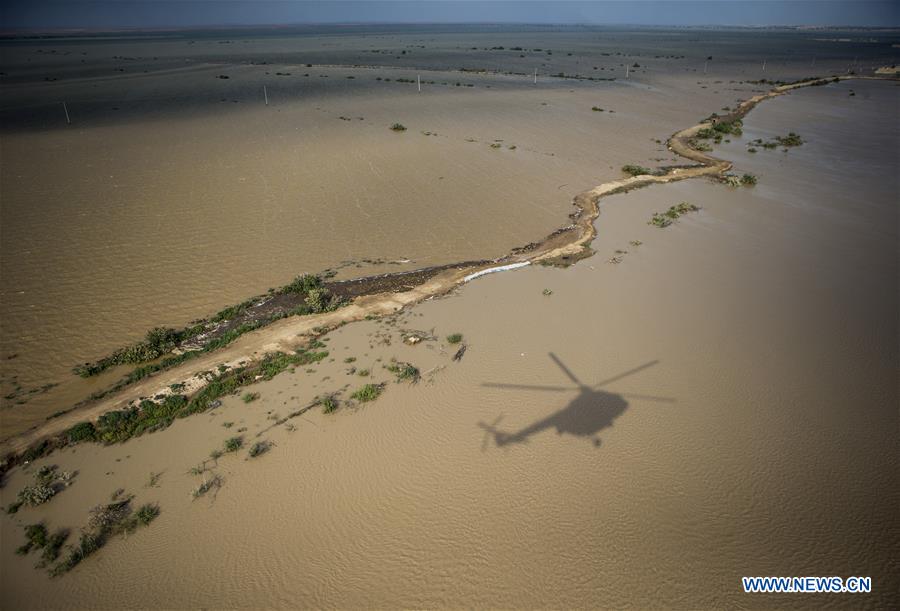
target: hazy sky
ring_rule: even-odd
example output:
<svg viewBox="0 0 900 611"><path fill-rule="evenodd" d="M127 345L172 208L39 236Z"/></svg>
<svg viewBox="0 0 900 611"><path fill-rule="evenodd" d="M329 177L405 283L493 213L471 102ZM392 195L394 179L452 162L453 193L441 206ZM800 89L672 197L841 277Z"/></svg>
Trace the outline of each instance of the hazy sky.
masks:
<svg viewBox="0 0 900 611"><path fill-rule="evenodd" d="M783 24L900 26L900 0L717 0L695 1L671 0L595 1L543 0L539 1L501 0L484 2L473 0L436 1L427 0L386 1L376 0L131 0L0 0L0 27L4 30L20 28L90 28L321 23L456 23L469 22L694 25L722 24L737 25L764 25Z"/></svg>

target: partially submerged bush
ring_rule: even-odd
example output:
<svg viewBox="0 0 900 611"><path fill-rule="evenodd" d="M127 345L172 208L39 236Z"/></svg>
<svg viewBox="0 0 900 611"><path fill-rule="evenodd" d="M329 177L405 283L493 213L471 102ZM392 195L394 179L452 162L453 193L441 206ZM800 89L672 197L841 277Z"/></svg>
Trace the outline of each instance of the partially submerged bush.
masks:
<svg viewBox="0 0 900 611"><path fill-rule="evenodd" d="M336 400L332 396L328 396L319 400L319 402L322 406L323 413L328 414L333 412L337 409L338 405Z"/></svg>
<svg viewBox="0 0 900 611"><path fill-rule="evenodd" d="M131 533L141 526L146 526L159 515L159 507L153 504L146 504L135 513L131 506L132 495L128 495L124 499L94 507L90 512L90 517L76 544L68 546L68 552L61 562L50 569L51 576L59 576L71 570L86 558L101 548L111 535ZM59 549L68 534L61 531L52 537L45 548L45 559L55 560L59 555Z"/></svg>
<svg viewBox="0 0 900 611"><path fill-rule="evenodd" d="M360 402L368 402L377 399L383 391L383 386L379 384L366 384L351 395L352 398Z"/></svg>
<svg viewBox="0 0 900 611"><path fill-rule="evenodd" d="M406 131L407 128L403 125L399 123L395 123L389 128L392 130L397 132Z"/></svg>
<svg viewBox="0 0 900 611"><path fill-rule="evenodd" d="M459 333L454 333L447 336L446 339L449 344L456 344L460 343L463 339L463 335Z"/></svg>
<svg viewBox="0 0 900 611"><path fill-rule="evenodd" d="M757 184L758 179L755 175L748 173L744 173L740 179L740 183L745 186L752 186Z"/></svg>
<svg viewBox="0 0 900 611"><path fill-rule="evenodd" d="M85 363L74 368L74 372L78 375L85 378L96 375L113 366L124 364L136 364L154 360L173 349L178 342L187 337L195 329L188 329L180 331L169 328L157 327L148 331L144 341L125 347L98 361L91 363Z"/></svg>
<svg viewBox="0 0 900 611"><path fill-rule="evenodd" d="M409 363L403 362L393 362L385 367L387 370L395 374L397 381L409 381L412 383L416 383L420 377L420 373L419 369Z"/></svg>
<svg viewBox="0 0 900 611"><path fill-rule="evenodd" d="M47 544L48 536L48 532L46 528L43 524L32 524L24 527L25 529L26 542L16 550L16 554L23 555L27 554L33 549L42 548Z"/></svg>
<svg viewBox="0 0 900 611"><path fill-rule="evenodd" d="M50 466L44 465L35 475L35 483L20 490L17 496L17 502L8 508L8 513L15 513L23 505L34 507L44 504L53 498L56 494L70 485L76 474L65 471L59 472L56 466Z"/></svg>
<svg viewBox="0 0 900 611"><path fill-rule="evenodd" d="M720 180L727 185L732 187L736 187L740 186L741 182L739 177L733 174L725 174L721 176Z"/></svg>
<svg viewBox="0 0 900 611"><path fill-rule="evenodd" d="M208 479L204 479L204 481L192 491L192 498L195 499L202 497L212 490L218 490L222 485L223 481L220 475L215 475Z"/></svg>
<svg viewBox="0 0 900 611"><path fill-rule="evenodd" d="M666 212L660 213L654 213L651 219L648 223L657 227L662 228L669 226L677 219L681 216L687 213L699 210L697 206L688 202L683 202L670 207Z"/></svg>
<svg viewBox="0 0 900 611"><path fill-rule="evenodd" d="M625 173L630 175L634 177L642 175L648 175L652 174L652 170L642 166L629 164L622 166L621 170Z"/></svg>
<svg viewBox="0 0 900 611"><path fill-rule="evenodd" d="M801 137L797 134L793 132L789 132L788 136L780 136L775 138L776 143L781 146L786 147L793 147L802 145L804 142Z"/></svg>
<svg viewBox="0 0 900 611"><path fill-rule="evenodd" d="M322 280L319 276L311 274L304 274L296 278L289 284L283 287L281 291L283 293L307 293L311 290L321 288L322 284Z"/></svg>
<svg viewBox="0 0 900 611"><path fill-rule="evenodd" d="M249 457L254 458L259 456L267 452L271 449L272 444L268 441L260 441L253 444L250 449L248 453Z"/></svg>
<svg viewBox="0 0 900 611"><path fill-rule="evenodd" d="M140 507L136 513L136 520L142 525L147 525L155 519L160 513L160 509L158 505L154 504L146 504Z"/></svg>
<svg viewBox="0 0 900 611"><path fill-rule="evenodd" d="M24 504L33 507L40 505L49 501L56 494L56 490L50 486L42 484L37 484L24 487L18 494L18 500L20 504Z"/></svg>
<svg viewBox="0 0 900 611"><path fill-rule="evenodd" d="M243 445L243 437L239 436L227 439L224 443L224 447L226 452L234 452L239 450Z"/></svg>

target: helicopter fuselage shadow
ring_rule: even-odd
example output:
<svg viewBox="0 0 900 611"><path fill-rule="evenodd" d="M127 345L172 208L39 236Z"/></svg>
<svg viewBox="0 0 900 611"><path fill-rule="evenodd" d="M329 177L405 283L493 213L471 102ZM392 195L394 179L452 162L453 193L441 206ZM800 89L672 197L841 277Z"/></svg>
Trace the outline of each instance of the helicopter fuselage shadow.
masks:
<svg viewBox="0 0 900 611"><path fill-rule="evenodd" d="M478 425L493 436L495 444L499 447L526 442L533 436L546 430L555 430L558 435L566 434L581 437L591 437L595 446L600 446L599 433L605 429L612 426L615 419L622 415L628 407L628 402L620 395L603 391L586 390L580 393L564 408L515 432L503 431L494 426L482 422Z"/></svg>
<svg viewBox="0 0 900 611"><path fill-rule="evenodd" d="M555 429L558 435L566 434L581 437L591 437L595 446L600 446L600 440L597 436L601 431L613 425L614 420L623 414L629 405L626 396L646 400L668 403L674 403L674 399L647 395L625 395L599 390L599 387L632 375L657 364L659 361L651 361L607 379L593 386L583 384L554 353L548 353L550 357L574 385L568 387L537 385L485 383L486 387L532 391L569 392L575 390L579 393L566 407L517 431L512 432L501 430L497 426L502 419L502 415L490 424L479 422L478 426L486 431L482 450L484 450L489 435L493 436L495 444L499 447L525 442L535 435L549 429Z"/></svg>

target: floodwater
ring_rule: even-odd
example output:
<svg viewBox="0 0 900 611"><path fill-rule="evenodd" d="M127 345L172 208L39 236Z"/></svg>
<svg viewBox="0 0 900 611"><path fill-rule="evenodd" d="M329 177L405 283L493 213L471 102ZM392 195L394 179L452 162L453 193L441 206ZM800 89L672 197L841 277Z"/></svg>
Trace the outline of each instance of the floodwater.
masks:
<svg viewBox="0 0 900 611"><path fill-rule="evenodd" d="M178 327L306 273L335 267L345 277L499 256L567 224L573 195L618 176L622 164L658 165L674 162L662 143L673 132L767 87L743 79L808 77L814 61L823 72L843 71L852 57L863 70L888 60L891 41L824 42L809 34L524 28L510 31L476 28L374 28L370 31L299 29L294 37L280 32L171 32L159 36L7 41L0 45L4 76L0 114L3 157L0 220L0 374L2 438L22 431L117 380L121 370L87 382L73 377L71 368L143 337L146 330L157 325ZM546 76L560 72L616 81L559 79ZM398 134L388 128L397 121L409 128ZM410 81L421 75L422 92ZM766 72L756 58L768 57ZM64 101L72 123L65 125Z"/></svg>
<svg viewBox="0 0 900 611"><path fill-rule="evenodd" d="M699 608L894 607L900 590L897 451L898 357L897 88L891 83L854 82L807 89L763 103L745 120L745 135L719 149L742 171L759 175L757 187L733 189L703 179L655 186L603 199L594 256L568 269L533 268L481 278L449 297L421 304L391 320L360 322L332 332L327 341L333 360L258 384L259 400L247 404L232 396L217 411L184 419L165 431L112 447L81 447L52 456L52 462L79 471L75 484L44 507L1 518L3 603L10 607L574 607ZM161 505L163 513L149 528L106 547L70 574L52 582L13 552L23 525L43 518L51 528L83 524L87 510L120 487ZM739 585L741 575L871 575L871 595L745 595ZM314 410L283 425L274 422L323 392L337 392L342 400L363 383L392 379L383 366L392 357L415 363L425 375L415 387L391 382L376 402L326 415ZM267 439L277 444L264 457L225 456L213 468L226 479L216 497L191 501L189 491L200 481L187 470L243 426L248 440ZM746 153L746 141L797 131L807 142L797 149ZM646 224L651 215L683 200L702 207L664 230ZM17 468L2 491L3 505L32 475ZM459 363L442 337L462 332L469 349ZM437 339L412 347L399 342L409 329L432 333ZM158 487L145 487L150 472L162 472ZM605 263L618 249L627 251L619 264Z"/></svg>

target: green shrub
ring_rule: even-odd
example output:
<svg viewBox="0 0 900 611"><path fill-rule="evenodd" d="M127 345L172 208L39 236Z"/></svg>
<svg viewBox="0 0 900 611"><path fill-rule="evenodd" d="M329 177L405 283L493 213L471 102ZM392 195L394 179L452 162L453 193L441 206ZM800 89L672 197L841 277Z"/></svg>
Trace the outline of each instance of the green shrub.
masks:
<svg viewBox="0 0 900 611"><path fill-rule="evenodd" d="M250 403L254 401L260 397L259 393L247 392L242 397L242 401L245 403Z"/></svg>
<svg viewBox="0 0 900 611"><path fill-rule="evenodd" d="M53 448L49 440L48 439L44 439L39 442L27 448L25 452L22 455L22 462L31 462L51 452Z"/></svg>
<svg viewBox="0 0 900 611"><path fill-rule="evenodd" d="M69 536L69 532L66 530L57 530L47 541L42 554L42 565L45 566L54 561L59 557L61 548Z"/></svg>
<svg viewBox="0 0 900 611"><path fill-rule="evenodd" d="M392 130L397 132L406 131L407 128L403 125L399 123L395 123L389 128Z"/></svg>
<svg viewBox="0 0 900 611"><path fill-rule="evenodd" d="M642 175L647 175L652 174L652 171L648 168L641 166L629 164L621 167L623 172L630 175L634 177Z"/></svg>
<svg viewBox="0 0 900 611"><path fill-rule="evenodd" d="M155 519L160 513L160 509L158 505L149 503L142 506L137 510L136 515L138 522L142 525L147 525Z"/></svg>
<svg viewBox="0 0 900 611"><path fill-rule="evenodd" d="M25 531L26 542L16 550L16 554L23 555L27 554L33 549L43 548L48 543L48 532L46 528L43 524L32 524L24 527Z"/></svg>
<svg viewBox="0 0 900 611"><path fill-rule="evenodd" d="M463 339L463 335L459 333L454 333L447 336L446 339L449 344L456 344L460 343Z"/></svg>
<svg viewBox="0 0 900 611"><path fill-rule="evenodd" d="M741 176L740 180L741 184L745 186L749 186L756 185L759 179L753 174L746 173Z"/></svg>
<svg viewBox="0 0 900 611"><path fill-rule="evenodd" d="M420 372L418 368L409 363L401 362L393 362L385 368L396 375L397 381L402 381L406 380L416 384L420 377Z"/></svg>
<svg viewBox="0 0 900 611"><path fill-rule="evenodd" d="M226 452L235 452L239 450L243 445L243 437L239 436L227 439L224 443L224 447Z"/></svg>
<svg viewBox="0 0 900 611"><path fill-rule="evenodd" d="M96 438L96 428L92 422L82 422L73 426L67 431L66 436L70 443L78 443L86 441L94 441Z"/></svg>
<svg viewBox="0 0 900 611"><path fill-rule="evenodd" d="M662 228L669 226L679 217L687 213L699 210L697 206L688 202L682 202L673 206L663 213L654 213L651 219L648 223L657 227Z"/></svg>
<svg viewBox="0 0 900 611"><path fill-rule="evenodd" d="M351 395L352 398L360 402L369 402L378 398L383 390L383 386L376 384L366 384Z"/></svg>
<svg viewBox="0 0 900 611"><path fill-rule="evenodd" d="M309 274L304 274L296 278L289 284L282 288L281 293L307 293L311 290L319 288L322 286L322 280L320 276Z"/></svg>
<svg viewBox="0 0 900 611"><path fill-rule="evenodd" d="M338 405L336 400L332 396L327 396L319 401L322 406L322 410L324 414L329 414L333 412L337 409Z"/></svg>
<svg viewBox="0 0 900 611"><path fill-rule="evenodd" d="M802 145L804 142L801 137L797 134L793 132L789 132L787 136L776 137L775 140L778 145L785 147L793 147Z"/></svg>
<svg viewBox="0 0 900 611"><path fill-rule="evenodd" d="M722 134L729 134L737 136L742 135L742 122L739 118L732 121L722 121L718 122L713 126L713 130Z"/></svg>

